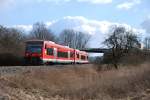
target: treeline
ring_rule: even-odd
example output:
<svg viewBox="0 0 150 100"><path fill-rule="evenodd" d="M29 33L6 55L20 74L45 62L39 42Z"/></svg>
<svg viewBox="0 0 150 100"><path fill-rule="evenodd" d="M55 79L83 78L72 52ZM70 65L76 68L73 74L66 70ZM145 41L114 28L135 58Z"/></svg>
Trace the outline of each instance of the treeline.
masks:
<svg viewBox="0 0 150 100"><path fill-rule="evenodd" d="M48 29L44 23L40 23L38 22L34 24L32 29L31 31L27 33L24 31L20 29L4 27L5 26L0 25L0 66L7 65L22 65L23 63L23 59L24 55L25 45L24 43L25 41L34 39L45 40L53 41L60 44L72 47L72 48L79 49L86 48L88 45L90 38L90 36L85 33L77 31L70 29L66 29L61 32L60 35L57 35L54 33L49 29Z"/></svg>

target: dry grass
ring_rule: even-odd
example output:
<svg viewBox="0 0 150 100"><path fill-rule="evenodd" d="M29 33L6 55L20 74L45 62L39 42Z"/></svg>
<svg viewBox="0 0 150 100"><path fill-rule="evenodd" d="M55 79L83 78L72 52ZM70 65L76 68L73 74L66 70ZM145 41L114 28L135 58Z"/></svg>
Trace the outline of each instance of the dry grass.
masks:
<svg viewBox="0 0 150 100"><path fill-rule="evenodd" d="M125 67L118 70L114 70L104 71L97 72L93 67L92 69L92 65L86 66L88 65L79 65L82 67L74 67L58 68L36 69L25 72L26 73L10 76L1 77L0 80L0 94L11 96L9 97L13 99L24 100L43 100L41 99L48 100L81 100L108 100L125 99L125 100L129 99L141 100L141 96L137 99L134 98L140 95L139 94L143 93L143 91L150 89L150 70L149 66L150 64L143 64L136 67Z"/></svg>

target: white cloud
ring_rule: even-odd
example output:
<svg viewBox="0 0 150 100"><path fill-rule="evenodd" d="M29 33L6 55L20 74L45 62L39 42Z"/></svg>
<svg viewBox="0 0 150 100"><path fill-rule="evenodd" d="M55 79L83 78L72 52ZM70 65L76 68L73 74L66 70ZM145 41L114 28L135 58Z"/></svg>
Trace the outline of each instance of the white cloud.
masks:
<svg viewBox="0 0 150 100"><path fill-rule="evenodd" d="M127 24L123 23L116 23L107 21L103 21L91 20L85 18L85 17L80 16L70 17L72 16L68 16L66 17L65 17L61 19L53 21L49 26L51 29L57 33L60 33L62 30L67 29L73 29L79 31L80 31L93 35L97 33L103 34L107 34L112 26L116 25L117 26L122 26L127 28L125 29L131 30L131 29L136 32L143 32L142 29L138 29L134 28Z"/></svg>
<svg viewBox="0 0 150 100"><path fill-rule="evenodd" d="M108 29L108 28L113 24L107 21L103 21L89 20L83 17L79 16L71 17L72 16L68 16L66 17L65 17L61 19L57 20L48 26L51 28L51 29L57 33L60 33L62 30L67 29L73 29L77 31L81 31L92 35L96 33L100 33L104 34L107 33Z"/></svg>
<svg viewBox="0 0 150 100"><path fill-rule="evenodd" d="M140 4L141 2L141 0L130 0L130 1L119 4L117 6L118 9L123 9L127 10L132 8L136 5Z"/></svg>
<svg viewBox="0 0 150 100"><path fill-rule="evenodd" d="M118 23L106 21L91 20L81 16L73 16L75 17L69 16L67 16L61 19L50 21L49 22L45 22L46 26L47 27L53 31L54 32L58 34L62 32L65 29L72 29L77 31L81 31L85 33L93 35L98 33L101 34L107 34L112 26L122 26L129 30L133 30L133 31L138 33L142 33L145 31L141 29L139 29L133 28L133 27L127 24L123 23ZM13 27L18 28L25 29L23 30L30 31L32 29L32 25L15 25Z"/></svg>
<svg viewBox="0 0 150 100"><path fill-rule="evenodd" d="M126 9L126 10L130 9L133 5L133 3L128 2L124 2L126 3L120 4L118 5L117 8L122 9Z"/></svg>
<svg viewBox="0 0 150 100"><path fill-rule="evenodd" d="M32 25L13 25L15 26L11 26L18 29L23 30L27 32L31 31L32 29Z"/></svg>
<svg viewBox="0 0 150 100"><path fill-rule="evenodd" d="M79 2L85 2L95 4L107 4L112 2L112 0L76 0Z"/></svg>
<svg viewBox="0 0 150 100"><path fill-rule="evenodd" d="M64 29L72 29L78 31L84 32L86 34L90 34L92 36L91 39L91 44L90 42L91 47L97 47L101 46L101 44L104 40L107 35L107 34L114 25L118 26L122 26L129 30L132 30L138 34L138 33L142 33L145 31L142 29L138 29L134 28L127 24L121 23L116 23L107 21L103 21L91 20L81 16L76 16L74 17L69 16L65 17L61 19L56 20L47 22L45 23L49 29L53 30L51 31L57 34L61 33ZM29 31L32 29L32 25L15 25L15 27L21 29L19 28Z"/></svg>

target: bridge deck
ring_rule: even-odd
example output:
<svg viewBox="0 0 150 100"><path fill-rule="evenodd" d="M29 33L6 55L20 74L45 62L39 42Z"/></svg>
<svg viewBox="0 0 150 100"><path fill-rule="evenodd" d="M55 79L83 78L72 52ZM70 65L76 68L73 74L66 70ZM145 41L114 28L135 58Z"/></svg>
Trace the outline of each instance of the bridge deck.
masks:
<svg viewBox="0 0 150 100"><path fill-rule="evenodd" d="M109 49L103 48L88 48L86 49L81 49L81 51L85 51L91 53L104 53L109 51Z"/></svg>

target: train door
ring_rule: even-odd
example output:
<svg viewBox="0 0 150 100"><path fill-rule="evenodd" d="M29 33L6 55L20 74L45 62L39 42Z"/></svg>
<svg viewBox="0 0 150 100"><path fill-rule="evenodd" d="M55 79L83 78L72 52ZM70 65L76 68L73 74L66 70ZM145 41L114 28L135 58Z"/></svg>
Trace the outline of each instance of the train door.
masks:
<svg viewBox="0 0 150 100"><path fill-rule="evenodd" d="M70 61L70 51L68 51L68 58Z"/></svg>
<svg viewBox="0 0 150 100"><path fill-rule="evenodd" d="M55 62L57 62L57 48L54 48L54 54Z"/></svg>
<svg viewBox="0 0 150 100"><path fill-rule="evenodd" d="M71 63L71 54L69 50L68 53L68 62Z"/></svg>

